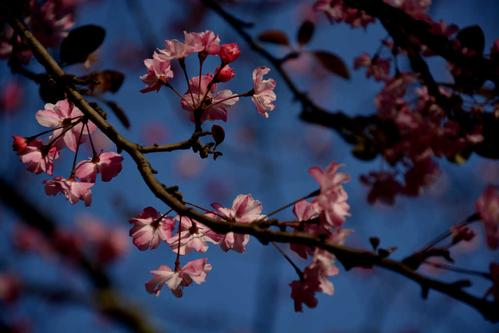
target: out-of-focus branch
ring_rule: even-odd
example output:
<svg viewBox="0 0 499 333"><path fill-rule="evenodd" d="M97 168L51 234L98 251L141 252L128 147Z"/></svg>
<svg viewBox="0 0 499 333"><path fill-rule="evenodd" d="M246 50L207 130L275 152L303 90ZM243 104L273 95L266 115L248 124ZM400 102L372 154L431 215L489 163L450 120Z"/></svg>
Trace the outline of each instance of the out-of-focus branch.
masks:
<svg viewBox="0 0 499 333"><path fill-rule="evenodd" d="M479 75L497 83L499 76L499 66L483 56L468 57L455 48L453 42L444 36L432 33L429 24L423 21L416 19L402 10L398 8L393 7L381 0L344 0L344 3L354 8L360 9L370 15L379 19L382 23L397 26L409 37L411 35L417 37L420 41L436 54L450 62L466 68Z"/></svg>
<svg viewBox="0 0 499 333"><path fill-rule="evenodd" d="M425 293L430 289L435 290L472 307L478 311L487 319L494 322L499 321L499 304L472 295L464 291L459 285L440 281L422 275L400 262L377 254L373 252L330 243L321 238L302 232L291 232L271 230L256 223L245 224L228 222L220 219L216 220L207 216L203 213L186 206L182 199L177 187L168 187L158 180L150 163L140 150L138 145L128 140L122 135L90 105L80 93L69 83L64 81L65 73L47 51L20 20L14 17L9 17L10 23L16 32L31 48L36 58L52 77L57 82L64 86L67 96L99 129L121 149L127 152L133 159L144 181L154 195L163 202L181 215L190 217L210 228L215 232L224 233L232 232L251 235L264 244L268 244L271 240L275 242L300 244L323 249L335 255L345 268L378 266L397 273L419 284Z"/></svg>
<svg viewBox="0 0 499 333"><path fill-rule="evenodd" d="M69 252L59 243L54 241L57 231L57 226L53 219L39 209L32 203L17 189L0 176L0 201L8 208L21 218L23 222L40 231L54 247L57 254L63 258L68 259L75 263L80 270L87 275L94 288L93 296L84 302L80 302L92 305L95 309L111 318L134 332L152 333L156 330L148 323L143 313L137 311L138 307L131 304L121 296L117 290L113 288L111 280L101 268L97 266L82 253ZM64 295L67 298L73 295ZM82 301L82 297L77 300Z"/></svg>

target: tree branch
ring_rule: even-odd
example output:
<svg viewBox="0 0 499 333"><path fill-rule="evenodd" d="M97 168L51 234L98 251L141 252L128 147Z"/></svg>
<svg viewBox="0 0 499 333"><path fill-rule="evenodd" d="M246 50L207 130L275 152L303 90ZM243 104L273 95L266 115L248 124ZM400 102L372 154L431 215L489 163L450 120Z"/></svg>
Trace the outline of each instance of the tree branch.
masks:
<svg viewBox="0 0 499 333"><path fill-rule="evenodd" d="M474 308L478 311L487 319L494 322L499 321L499 304L471 295L455 284L443 282L421 275L400 262L383 257L372 252L329 243L321 239L302 232L293 232L277 231L262 227L258 223L246 224L232 223L225 221L212 219L200 212L186 206L177 192L161 183L155 176L150 163L139 149L137 144L131 142L114 129L83 97L75 88L66 82L64 86L68 97L100 130L120 148L126 151L135 162L144 181L155 196L182 216L187 216L196 220L210 228L215 232L224 233L232 232L252 235L265 245L271 241L285 243L295 243L323 249L335 255L347 270L356 267L367 267L378 266L397 273L417 283L422 287L425 295L431 289L438 291ZM20 20L14 17L8 17L14 29L31 48L38 61L43 65L54 80L63 84L65 73L45 49ZM211 1L204 1L208 4L215 4Z"/></svg>

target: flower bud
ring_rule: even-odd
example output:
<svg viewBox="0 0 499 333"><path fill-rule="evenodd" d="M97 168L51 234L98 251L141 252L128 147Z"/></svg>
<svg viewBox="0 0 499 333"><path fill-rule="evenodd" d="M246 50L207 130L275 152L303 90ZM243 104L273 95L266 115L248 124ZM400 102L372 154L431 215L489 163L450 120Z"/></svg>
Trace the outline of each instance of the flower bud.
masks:
<svg viewBox="0 0 499 333"><path fill-rule="evenodd" d="M25 138L21 136L13 136L13 142L12 146L14 151L18 153L19 153L23 152L26 148L28 143L27 142L26 138Z"/></svg>
<svg viewBox="0 0 499 333"><path fill-rule="evenodd" d="M229 65L226 65L219 70L217 75L216 76L215 81L218 82L226 82L230 80L235 76L235 72L234 71Z"/></svg>
<svg viewBox="0 0 499 333"><path fill-rule="evenodd" d="M234 43L229 43L231 44L222 44L220 50L219 55L221 59L222 63L226 64L230 63L234 61L239 57L240 53L240 51L238 45Z"/></svg>

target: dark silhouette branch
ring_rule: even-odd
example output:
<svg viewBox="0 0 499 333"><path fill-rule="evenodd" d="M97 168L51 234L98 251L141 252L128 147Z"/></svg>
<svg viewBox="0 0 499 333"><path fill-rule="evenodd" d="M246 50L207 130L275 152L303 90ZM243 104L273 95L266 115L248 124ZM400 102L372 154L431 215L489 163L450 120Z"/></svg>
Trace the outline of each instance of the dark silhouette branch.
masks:
<svg viewBox="0 0 499 333"><path fill-rule="evenodd" d="M91 305L100 312L126 327L134 332L151 333L156 331L147 321L143 313L137 310L137 306L130 303L120 295L118 291L112 286L112 282L105 272L82 253L68 252L66 248L59 242L53 242L57 234L57 225L50 216L40 210L32 203L18 190L14 186L10 184L2 177L0 177L0 201L8 208L20 217L23 222L40 231L51 244L58 255L65 259L69 260L77 266L87 277L91 282L94 288L92 295L94 297L83 298L64 293L64 300L73 301L77 301L82 304L87 304ZM58 295L53 294L54 297Z"/></svg>

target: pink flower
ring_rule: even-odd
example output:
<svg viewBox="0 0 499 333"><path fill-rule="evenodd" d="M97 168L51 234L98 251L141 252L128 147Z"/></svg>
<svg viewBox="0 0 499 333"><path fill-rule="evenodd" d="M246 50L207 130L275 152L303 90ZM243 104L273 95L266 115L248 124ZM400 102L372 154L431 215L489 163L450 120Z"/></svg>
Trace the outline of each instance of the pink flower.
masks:
<svg viewBox="0 0 499 333"><path fill-rule="evenodd" d="M174 59L181 59L186 57L192 53L191 47L175 39L173 40L165 40L165 49L159 49L157 52L159 60L160 59L163 61L170 61Z"/></svg>
<svg viewBox="0 0 499 333"><path fill-rule="evenodd" d="M360 182L371 187L368 194L367 199L370 204L373 204L377 201L389 205L393 205L395 201L396 196L402 193L403 187L401 183L395 178L395 175L396 174L384 171L378 172L371 172L367 175L362 175L360 178Z"/></svg>
<svg viewBox="0 0 499 333"><path fill-rule="evenodd" d="M86 206L90 205L92 200L91 195L91 188L95 183L83 182L78 182L71 178L66 179L59 176L47 181L44 181L45 187L45 193L48 195L53 196L59 193L63 193L67 199L71 204L76 204L79 200L83 200Z"/></svg>
<svg viewBox="0 0 499 333"><path fill-rule="evenodd" d="M91 159L79 162L75 168L75 176L79 178L82 181L95 183L97 173L101 173L101 179L105 182L110 181L114 177L121 171L122 167L121 163L123 159L122 156L114 152L102 152Z"/></svg>
<svg viewBox="0 0 499 333"><path fill-rule="evenodd" d="M267 217L261 214L262 210L262 206L260 202L256 200L254 200L251 194L244 195L240 194L234 200L231 208L224 208L220 205L216 203L211 205L217 210L218 214L226 219L230 222L248 224L256 221L265 219ZM224 252L233 249L233 250L241 253L245 251L245 247L249 240L249 235L246 235L230 232L225 234L220 242L220 246Z"/></svg>
<svg viewBox="0 0 499 333"><path fill-rule="evenodd" d="M319 224L315 223L311 223L310 219L311 220L319 217L321 212L318 206L315 202L311 203L305 200L301 200L294 205L293 211L298 221L303 222L303 232L308 232L306 233L312 234L320 232L328 232L325 230L323 230ZM305 259L314 252L313 248L305 245L292 243L290 245L290 249L296 253L301 257Z"/></svg>
<svg viewBox="0 0 499 333"><path fill-rule="evenodd" d="M337 172L337 171L341 165L333 162L324 170L318 167L313 167L309 169L309 173L316 179L320 186L320 193L317 199L317 203L322 213L322 216L325 223L330 226L340 226L345 222L345 218L349 216L349 206L347 202L348 196L343 188L342 184L350 179L347 174Z"/></svg>
<svg viewBox="0 0 499 333"><path fill-rule="evenodd" d="M202 76L200 81L199 76L192 77L189 83L189 90L184 95L181 100L182 107L187 111L191 112L191 120L194 120L194 111L197 109L202 109L201 122L208 120L215 120L217 119L226 121L228 108L234 105L239 99L238 95L234 94L229 90L223 90L216 93L216 84L212 84L209 91L207 91L210 83L213 79L213 77L210 73Z"/></svg>
<svg viewBox="0 0 499 333"><path fill-rule="evenodd" d="M488 186L482 194L478 199L476 203L476 209L481 218L484 225L487 239L487 244L491 249L495 249L499 248L499 187L492 186Z"/></svg>
<svg viewBox="0 0 499 333"><path fill-rule="evenodd" d="M140 91L143 93L149 92L154 90L159 91L162 86L166 84L174 77L174 73L171 69L171 64L169 60L162 59L160 55L155 51L152 59L145 59L144 63L148 71L148 72L140 77L140 78L147 86Z"/></svg>
<svg viewBox="0 0 499 333"><path fill-rule="evenodd" d="M220 51L220 38L212 31L207 30L207 31L199 33L189 33L184 31L185 43L190 49L191 52L204 52L210 55L217 55Z"/></svg>
<svg viewBox="0 0 499 333"><path fill-rule="evenodd" d="M315 296L315 292L322 292L328 295L332 295L334 291L333 283L327 278L338 274L338 269L334 263L334 256L330 253L324 250L316 249L314 255L312 262L303 272L301 280L293 281L290 285L292 289L291 296L293 298L295 306L295 311L299 312L303 311L302 304L306 305L310 308L314 308L318 302Z"/></svg>
<svg viewBox="0 0 499 333"><path fill-rule="evenodd" d="M271 79L263 80L263 76L267 74L270 70L270 68L262 66L257 68L253 72L253 92L252 99L259 113L266 118L270 117L267 111L273 111L275 107L273 103L276 99L276 95L273 90L275 89L276 85L275 80Z"/></svg>
<svg viewBox="0 0 499 333"><path fill-rule="evenodd" d="M125 253L128 248L128 239L126 233L126 231L121 228L115 228L108 227L101 221L91 217L85 217L84 219L78 220L78 234L82 235L86 245L90 248L91 252L97 261L101 264L105 264L110 263L121 257Z"/></svg>
<svg viewBox="0 0 499 333"><path fill-rule="evenodd" d="M18 276L14 275L15 274L4 272L0 272L0 301L4 302L8 304L16 301L19 297L22 291L22 283Z"/></svg>
<svg viewBox="0 0 499 333"><path fill-rule="evenodd" d="M374 18L366 14L364 11L352 8L344 4L343 0L317 0L314 4L314 10L324 12L328 18L332 22L344 22L354 27L365 27L369 24L375 22Z"/></svg>
<svg viewBox="0 0 499 333"><path fill-rule="evenodd" d="M215 78L216 82L226 82L231 80L236 75L234 71L229 65L226 65L219 70L217 69L218 74L217 74Z"/></svg>
<svg viewBox="0 0 499 333"><path fill-rule="evenodd" d="M12 147L14 151L18 154L22 153L27 147L28 145L28 141L25 137L19 136L15 135L17 136L13 136L13 140Z"/></svg>
<svg viewBox="0 0 499 333"><path fill-rule="evenodd" d="M220 50L219 55L222 62L222 63L226 64L230 63L234 61L239 57L240 53L239 46L235 43L232 43L228 44L223 44L220 48Z"/></svg>
<svg viewBox="0 0 499 333"><path fill-rule="evenodd" d="M140 250L153 249L158 247L160 241L168 241L172 236L173 231L176 222L170 217L166 217L157 212L153 207L147 207L137 216L129 220L129 223L134 225L128 234L133 238L133 244Z"/></svg>
<svg viewBox="0 0 499 333"><path fill-rule="evenodd" d="M187 287L193 282L200 284L204 282L208 272L212 270L212 265L208 264L206 258L194 260L189 262L178 271L174 271L166 265L162 265L156 270L151 271L153 278L145 284L146 290L150 293L158 296L162 287L166 284L175 296L181 297L183 293L183 287Z"/></svg>
<svg viewBox="0 0 499 333"><path fill-rule="evenodd" d="M176 220L181 220L180 234L173 235L167 240L170 247L175 253L179 253L180 255L184 255L192 251L201 252L206 252L208 248L208 242L215 244L219 243L221 236L202 224L195 221L187 217L183 216L180 218L176 216Z"/></svg>
<svg viewBox="0 0 499 333"><path fill-rule="evenodd" d="M81 132L82 136L80 143L83 141L85 135L90 134L84 129L82 133L83 122L81 120L83 117L83 113L76 107L66 99L58 101L55 105L47 102L43 110L39 110L36 114L36 118L39 124L46 127L54 128L51 138L56 138L61 136L64 143L71 151L76 151L79 137ZM92 133L96 128L92 122L88 121L87 123L89 132Z"/></svg>
<svg viewBox="0 0 499 333"><path fill-rule="evenodd" d="M28 171L38 174L45 171L49 175L53 175L53 161L59 157L59 153L56 146L49 147L44 145L42 141L35 139L29 141L25 138L18 136L14 137L13 147L19 156L22 163L26 165Z"/></svg>
<svg viewBox="0 0 499 333"><path fill-rule="evenodd" d="M24 90L22 85L17 81L9 81L2 89L0 92L0 111L8 113L12 112L18 109L22 105L24 98Z"/></svg>

